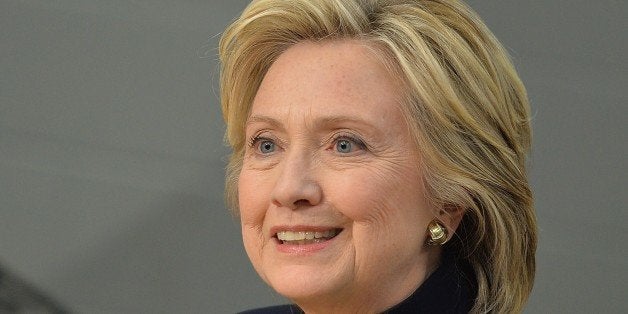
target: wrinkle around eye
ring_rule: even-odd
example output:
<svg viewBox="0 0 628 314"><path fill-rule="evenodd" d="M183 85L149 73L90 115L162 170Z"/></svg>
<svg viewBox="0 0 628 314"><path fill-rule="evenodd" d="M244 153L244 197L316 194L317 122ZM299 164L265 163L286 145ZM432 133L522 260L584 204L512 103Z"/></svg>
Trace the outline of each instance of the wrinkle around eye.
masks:
<svg viewBox="0 0 628 314"><path fill-rule="evenodd" d="M255 143L252 145L248 145L245 149L243 161L243 166L248 169L259 170L265 170L270 169L280 162L280 157L282 150L275 142L275 150L267 154L260 152L260 143Z"/></svg>
<svg viewBox="0 0 628 314"><path fill-rule="evenodd" d="M264 157L254 153L252 154L246 154L243 160L243 168L253 170L257 170L261 171L273 169L279 163L279 159L274 156L268 156Z"/></svg>

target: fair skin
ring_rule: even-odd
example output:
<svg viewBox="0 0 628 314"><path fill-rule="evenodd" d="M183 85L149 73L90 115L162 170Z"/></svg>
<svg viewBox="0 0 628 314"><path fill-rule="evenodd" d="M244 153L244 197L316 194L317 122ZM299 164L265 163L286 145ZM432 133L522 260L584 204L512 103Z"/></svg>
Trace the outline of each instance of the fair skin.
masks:
<svg viewBox="0 0 628 314"><path fill-rule="evenodd" d="M377 60L368 44L355 40L298 43L282 53L268 71L255 97L246 126L247 145L238 184L243 239L247 253L259 275L279 293L291 299L308 313L355 312L380 312L400 302L414 291L437 266L441 248L425 245L427 224L436 217L444 222L450 230L455 230L457 222L428 204L423 185L420 154L402 114L400 96L402 92L400 85Z"/></svg>

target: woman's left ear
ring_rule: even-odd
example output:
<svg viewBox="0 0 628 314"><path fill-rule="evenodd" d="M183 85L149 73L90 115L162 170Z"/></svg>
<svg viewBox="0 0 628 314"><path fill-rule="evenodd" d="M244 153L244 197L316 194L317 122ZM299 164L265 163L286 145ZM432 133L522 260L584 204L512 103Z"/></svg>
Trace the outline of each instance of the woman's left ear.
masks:
<svg viewBox="0 0 628 314"><path fill-rule="evenodd" d="M450 235L453 235L457 229L465 213L465 208L461 206L452 204L445 204L442 209L439 210L437 217L440 222L442 222L447 229Z"/></svg>

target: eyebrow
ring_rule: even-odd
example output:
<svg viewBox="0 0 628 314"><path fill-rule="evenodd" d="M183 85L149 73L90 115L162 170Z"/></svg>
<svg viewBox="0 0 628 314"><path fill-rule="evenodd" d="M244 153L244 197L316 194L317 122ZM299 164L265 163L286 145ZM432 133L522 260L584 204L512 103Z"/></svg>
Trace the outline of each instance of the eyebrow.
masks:
<svg viewBox="0 0 628 314"><path fill-rule="evenodd" d="M251 124L256 123L266 123L271 125L275 127L279 127L283 124L277 120L268 116L258 115L257 115L249 117L246 121L245 126L246 127Z"/></svg>
<svg viewBox="0 0 628 314"><path fill-rule="evenodd" d="M313 121L309 122L315 126L319 126L328 127L335 124L342 123L349 123L361 125L371 130L376 129L375 125L365 120L357 118L353 116L341 115L331 115L317 118ZM284 126L279 120L268 116L260 115L256 115L248 118L246 122L245 127L251 124L258 123L266 123L274 127L281 128Z"/></svg>

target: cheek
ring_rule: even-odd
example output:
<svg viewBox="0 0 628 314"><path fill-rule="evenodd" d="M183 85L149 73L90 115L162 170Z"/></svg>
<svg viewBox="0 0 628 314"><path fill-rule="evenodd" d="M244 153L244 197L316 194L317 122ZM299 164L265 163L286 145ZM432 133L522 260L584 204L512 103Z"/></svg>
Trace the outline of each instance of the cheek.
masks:
<svg viewBox="0 0 628 314"><path fill-rule="evenodd" d="M241 226L243 241L245 249L255 269L261 274L261 255L264 243L263 232L263 225L267 207L269 192L265 191L265 186L260 186L259 177L254 174L243 170L239 176L238 185L240 214Z"/></svg>
<svg viewBox="0 0 628 314"><path fill-rule="evenodd" d="M261 184L260 176L242 169L239 177L238 184L238 191L240 214L241 221L244 228L261 227L265 213L269 203L269 198L270 192L267 184Z"/></svg>
<svg viewBox="0 0 628 314"><path fill-rule="evenodd" d="M409 220L415 221L422 216L422 212L430 213L425 203L419 174L417 170L391 167L364 167L338 175L331 183L329 191L333 191L336 206L338 210L355 222L360 223L380 223L378 224L405 222Z"/></svg>
<svg viewBox="0 0 628 314"><path fill-rule="evenodd" d="M267 191L268 187L260 182L260 176L250 172L243 170L240 175L238 182L240 217L243 240L245 247L250 258L254 263L259 252L263 246L263 227L267 209L268 209L270 191Z"/></svg>

